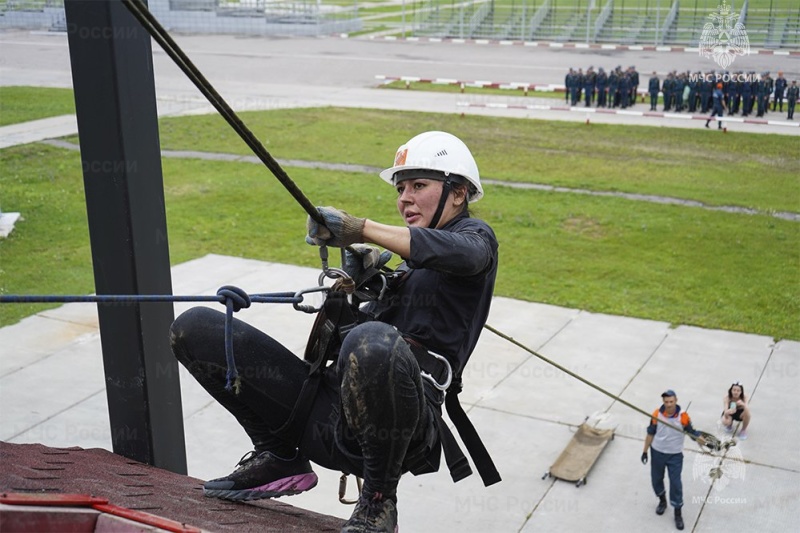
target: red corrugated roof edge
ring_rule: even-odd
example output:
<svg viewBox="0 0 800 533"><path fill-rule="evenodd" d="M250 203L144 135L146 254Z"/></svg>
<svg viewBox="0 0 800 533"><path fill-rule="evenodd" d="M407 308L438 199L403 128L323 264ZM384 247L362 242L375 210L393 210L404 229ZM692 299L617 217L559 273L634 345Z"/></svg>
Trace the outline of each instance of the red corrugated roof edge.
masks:
<svg viewBox="0 0 800 533"><path fill-rule="evenodd" d="M110 506L103 511L114 508L142 512L187 526L211 532L277 532L340 531L343 521L338 518L307 511L275 500L262 500L255 502L231 502L203 497L201 480L177 474L128 459L102 449L52 448L39 444L13 444L0 441L0 492L7 493L88 495L94 497L96 502L107 500ZM126 517L135 519L136 513Z"/></svg>

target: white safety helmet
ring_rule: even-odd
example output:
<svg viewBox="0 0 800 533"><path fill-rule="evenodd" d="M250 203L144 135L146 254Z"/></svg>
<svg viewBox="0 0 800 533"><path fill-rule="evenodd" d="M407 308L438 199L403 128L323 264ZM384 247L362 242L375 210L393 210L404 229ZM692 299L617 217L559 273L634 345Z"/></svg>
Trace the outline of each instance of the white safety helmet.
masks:
<svg viewBox="0 0 800 533"><path fill-rule="evenodd" d="M462 141L453 135L445 132L437 131L429 131L417 135L398 148L392 167L380 172L380 177L392 185L396 185L395 174L400 171L417 169L422 170L431 170L442 172L446 176L455 175L463 177L473 186L468 188L468 200L472 203L478 201L483 195L478 167L470 151Z"/></svg>

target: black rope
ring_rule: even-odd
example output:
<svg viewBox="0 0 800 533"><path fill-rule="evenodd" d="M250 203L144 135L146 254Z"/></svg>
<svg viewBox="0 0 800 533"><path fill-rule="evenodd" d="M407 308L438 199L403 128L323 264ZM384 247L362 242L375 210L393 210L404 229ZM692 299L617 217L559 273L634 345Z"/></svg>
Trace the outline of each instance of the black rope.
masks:
<svg viewBox="0 0 800 533"><path fill-rule="evenodd" d="M323 225L324 221L316 208L250 130L186 55L169 34L152 14L141 0L122 0L123 3L145 29L158 43L208 100L294 198L313 220Z"/></svg>

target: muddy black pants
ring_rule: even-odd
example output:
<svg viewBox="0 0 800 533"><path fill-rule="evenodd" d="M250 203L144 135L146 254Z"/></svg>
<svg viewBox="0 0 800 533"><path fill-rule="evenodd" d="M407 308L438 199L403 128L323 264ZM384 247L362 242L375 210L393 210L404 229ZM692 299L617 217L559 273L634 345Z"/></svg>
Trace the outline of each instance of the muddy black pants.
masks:
<svg viewBox="0 0 800 533"><path fill-rule="evenodd" d="M394 328L381 322L368 322L355 327L345 338L337 363L326 370L299 445L300 453L323 467L354 474L364 478L364 494L380 493L394 499L400 475L405 471L404 461L408 452L438 452L437 406L426 400L417 362L408 345ZM233 343L236 366L242 383L238 395L225 390L227 368L224 347L224 313L198 306L180 315L171 326L171 343L174 354L208 393L235 417L247 433L258 451L268 450L282 457L292 457L295 453L294 444L273 434L288 420L308 374L309 365L267 334L237 319L233 323Z"/></svg>

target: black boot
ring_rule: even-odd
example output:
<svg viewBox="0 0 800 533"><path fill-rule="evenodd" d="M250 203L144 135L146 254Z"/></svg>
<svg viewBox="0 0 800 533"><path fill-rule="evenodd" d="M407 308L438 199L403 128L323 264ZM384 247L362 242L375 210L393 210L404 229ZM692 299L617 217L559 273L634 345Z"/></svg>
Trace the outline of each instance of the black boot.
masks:
<svg viewBox="0 0 800 533"><path fill-rule="evenodd" d="M681 508L675 508L675 516L674 514L676 527L679 531L684 529L684 523L681 512Z"/></svg>
<svg viewBox="0 0 800 533"><path fill-rule="evenodd" d="M397 523L398 519L396 505L392 499L384 498L380 494L366 495L362 492L350 519L344 524L341 533L394 533L398 531Z"/></svg>
<svg viewBox="0 0 800 533"><path fill-rule="evenodd" d="M664 494L662 494L659 498L660 500L658 505L656 509L656 514L659 515L663 515L667 507L667 503L666 498Z"/></svg>

